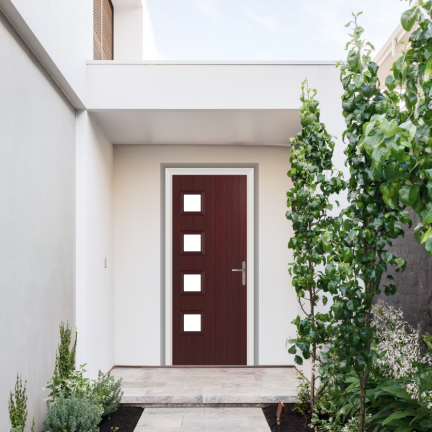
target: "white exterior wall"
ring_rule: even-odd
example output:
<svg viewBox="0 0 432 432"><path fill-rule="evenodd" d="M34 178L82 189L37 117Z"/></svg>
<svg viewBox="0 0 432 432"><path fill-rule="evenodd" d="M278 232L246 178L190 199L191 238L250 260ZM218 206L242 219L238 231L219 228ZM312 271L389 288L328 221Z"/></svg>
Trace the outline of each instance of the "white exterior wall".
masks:
<svg viewBox="0 0 432 432"><path fill-rule="evenodd" d="M84 103L86 86L86 60L93 58L93 2L89 0L77 0L73 1L59 0L40 0L36 1L20 0L0 0L0 7L10 19L14 19L14 24L40 59L48 67L50 63L54 63L59 72L77 95ZM58 78L54 72L50 71L52 75Z"/></svg>
<svg viewBox="0 0 432 432"><path fill-rule="evenodd" d="M22 375L23 380L28 380L27 387L29 417L27 423L35 416L38 432L45 417L44 387L54 372L56 351L59 341L59 325L62 320L75 327L75 111L66 99L8 24L0 11L0 61L1 69L0 92L0 214L0 348L1 357L0 378L0 431L10 430L8 407L9 392L14 389L17 373Z"/></svg>
<svg viewBox="0 0 432 432"><path fill-rule="evenodd" d="M134 0L130 1L120 0L113 0L114 10L114 60L119 61L146 60L158 60L158 55L155 41L149 12L146 1L141 6L141 1Z"/></svg>
<svg viewBox="0 0 432 432"><path fill-rule="evenodd" d="M77 119L77 236L76 256L77 292L76 298L77 326L79 334L79 342L77 348L77 365L85 363L91 377L95 379L99 368L105 373L114 365L114 305L112 223L113 147L95 120L87 111L79 112ZM105 269L105 257L107 264Z"/></svg>
<svg viewBox="0 0 432 432"><path fill-rule="evenodd" d="M296 293L291 289L287 266L291 258L286 244L292 233L289 223L285 220L286 204L285 195L290 186L286 173L289 168L289 151L288 147L242 146L162 146L120 145L114 147L114 223L116 330L116 346L115 363L119 365L164 365L163 249L163 229L161 164L210 164L216 165L258 164L256 175L258 180L256 224L259 231L255 246L258 250L259 277L256 281L256 364L293 364L293 358L285 351L285 340L296 331L290 323L297 313Z"/></svg>

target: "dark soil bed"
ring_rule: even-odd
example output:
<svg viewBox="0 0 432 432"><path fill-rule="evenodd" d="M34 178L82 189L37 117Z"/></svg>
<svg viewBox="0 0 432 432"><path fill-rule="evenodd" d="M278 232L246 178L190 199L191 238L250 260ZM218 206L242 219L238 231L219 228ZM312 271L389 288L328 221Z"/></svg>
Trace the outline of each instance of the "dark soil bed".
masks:
<svg viewBox="0 0 432 432"><path fill-rule="evenodd" d="M99 426L100 432L111 432L117 427L119 428L118 432L133 432L139 420L144 409L139 407L129 406L120 405L118 409L110 415L110 420L107 416L103 419Z"/></svg>
<svg viewBox="0 0 432 432"><path fill-rule="evenodd" d="M277 404L272 404L262 409L265 416L271 431L274 432L310 432L314 430L308 426L310 423L310 416L305 417L300 414L294 410L294 404L285 404L285 409L281 419L281 424L279 427L277 424L276 414L277 410Z"/></svg>

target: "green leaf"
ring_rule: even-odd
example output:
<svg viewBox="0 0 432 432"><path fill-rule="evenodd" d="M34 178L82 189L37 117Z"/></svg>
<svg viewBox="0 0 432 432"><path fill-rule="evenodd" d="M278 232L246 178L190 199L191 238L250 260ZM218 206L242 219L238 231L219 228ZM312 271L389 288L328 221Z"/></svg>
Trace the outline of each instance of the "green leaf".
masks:
<svg viewBox="0 0 432 432"><path fill-rule="evenodd" d="M385 138L384 134L377 131L375 133L365 138L364 142L364 147L366 151L369 155L371 155L375 149L379 147L383 142Z"/></svg>
<svg viewBox="0 0 432 432"><path fill-rule="evenodd" d="M399 198L402 203L407 206L412 206L416 200L418 196L418 186L416 185L411 186L405 185L400 188L399 193Z"/></svg>
<svg viewBox="0 0 432 432"><path fill-rule="evenodd" d="M395 182L399 177L401 173L401 170L399 166L399 162L393 161L386 165L384 169L384 176L387 180L391 182Z"/></svg>
<svg viewBox="0 0 432 432"><path fill-rule="evenodd" d="M432 228L431 228L425 233L424 233L421 239L421 244L425 243L428 239L432 233Z"/></svg>
<svg viewBox="0 0 432 432"><path fill-rule="evenodd" d="M425 245L426 250L432 255L432 237L429 237L426 242Z"/></svg>
<svg viewBox="0 0 432 432"><path fill-rule="evenodd" d="M404 210L399 212L398 217L401 223L403 224L407 224L411 223L411 221L410 214L406 211Z"/></svg>
<svg viewBox="0 0 432 432"><path fill-rule="evenodd" d="M426 68L423 80L425 82L429 81L432 75L432 58L430 58L427 63L426 66Z"/></svg>
<svg viewBox="0 0 432 432"><path fill-rule="evenodd" d="M383 251L381 255L382 260L386 263L390 263L390 262L394 256L391 252L385 251Z"/></svg>
<svg viewBox="0 0 432 432"><path fill-rule="evenodd" d="M325 272L329 279L333 279L335 277L336 273L336 269L333 264L328 264L325 268Z"/></svg>
<svg viewBox="0 0 432 432"><path fill-rule="evenodd" d="M410 31L414 25L416 21L417 17L417 7L408 10L402 13L401 19L401 23L403 27L406 31Z"/></svg>
<svg viewBox="0 0 432 432"><path fill-rule="evenodd" d="M357 300L349 300L347 303L347 308L351 311L356 311L358 308L358 304Z"/></svg>
<svg viewBox="0 0 432 432"><path fill-rule="evenodd" d="M352 71L356 73L359 72L360 66L360 50L356 49L351 49L348 54L347 61L348 65L350 66Z"/></svg>
<svg viewBox="0 0 432 432"><path fill-rule="evenodd" d="M388 152L387 148L383 147L379 147L374 150L372 154L373 165L377 170L380 169L386 160L388 156Z"/></svg>
<svg viewBox="0 0 432 432"><path fill-rule="evenodd" d="M344 247L341 252L342 256L343 262L347 263L351 263L353 259L353 252L350 248L346 247Z"/></svg>
<svg viewBox="0 0 432 432"><path fill-rule="evenodd" d="M309 333L311 329L311 323L308 321L302 320L299 327L299 334L302 336L307 336Z"/></svg>
<svg viewBox="0 0 432 432"><path fill-rule="evenodd" d="M295 363L299 365L302 365L303 364L303 360L300 356L296 355L294 359Z"/></svg>
<svg viewBox="0 0 432 432"><path fill-rule="evenodd" d="M360 341L360 335L357 333L353 333L351 334L350 334L348 339L349 339L350 344L354 346L358 345L358 344Z"/></svg>
<svg viewBox="0 0 432 432"><path fill-rule="evenodd" d="M294 345L290 347L288 351L288 353L292 354L296 354L296 346Z"/></svg>
<svg viewBox="0 0 432 432"><path fill-rule="evenodd" d="M414 428L414 426L405 425L401 425L394 431L397 432L411 432Z"/></svg>
<svg viewBox="0 0 432 432"><path fill-rule="evenodd" d="M382 424L385 425L389 423L393 420L404 418L408 416L414 416L418 413L416 411L410 410L406 410L404 411L397 411L393 413L388 417L384 420Z"/></svg>
<svg viewBox="0 0 432 432"><path fill-rule="evenodd" d="M386 119L385 120L381 122L380 127L383 133L389 137L393 137L397 132L399 128L399 126L395 119L390 122Z"/></svg>
<svg viewBox="0 0 432 432"><path fill-rule="evenodd" d="M325 296L324 297L323 295L322 300L324 307L328 302L328 298Z"/></svg>
<svg viewBox="0 0 432 432"><path fill-rule="evenodd" d="M386 77L385 84L391 92L392 91L393 91L396 86L395 85L395 78L391 75L390 75Z"/></svg>

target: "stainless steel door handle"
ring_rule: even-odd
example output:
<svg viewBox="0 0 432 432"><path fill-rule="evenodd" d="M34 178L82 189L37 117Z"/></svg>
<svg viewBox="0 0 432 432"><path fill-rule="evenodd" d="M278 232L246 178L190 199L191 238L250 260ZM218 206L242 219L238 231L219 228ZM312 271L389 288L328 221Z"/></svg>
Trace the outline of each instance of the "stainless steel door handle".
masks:
<svg viewBox="0 0 432 432"><path fill-rule="evenodd" d="M242 273L242 285L244 286L246 283L246 263L244 260L242 263L242 269L232 269L233 272L241 271Z"/></svg>

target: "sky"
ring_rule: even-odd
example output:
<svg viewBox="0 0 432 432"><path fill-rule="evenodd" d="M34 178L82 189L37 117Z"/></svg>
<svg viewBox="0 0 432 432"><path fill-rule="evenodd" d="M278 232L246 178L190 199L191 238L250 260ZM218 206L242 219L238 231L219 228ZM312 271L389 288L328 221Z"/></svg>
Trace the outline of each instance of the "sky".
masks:
<svg viewBox="0 0 432 432"><path fill-rule="evenodd" d="M374 44L377 50L385 43L399 23L402 12L408 8L408 1L401 0L232 0L147 0L150 12L160 60L338 60L346 58L345 45L349 39L348 29L343 26L352 19L351 13L363 11L359 22L365 29L365 38Z"/></svg>

